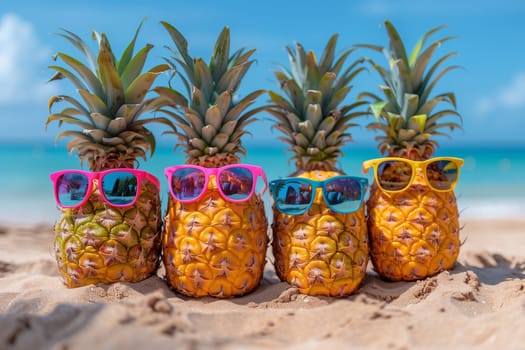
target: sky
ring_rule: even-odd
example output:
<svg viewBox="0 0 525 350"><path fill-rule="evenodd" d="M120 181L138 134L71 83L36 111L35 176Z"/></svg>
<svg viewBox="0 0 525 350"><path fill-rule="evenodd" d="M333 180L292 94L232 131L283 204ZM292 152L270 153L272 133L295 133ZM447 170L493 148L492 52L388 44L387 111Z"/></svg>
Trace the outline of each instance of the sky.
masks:
<svg viewBox="0 0 525 350"><path fill-rule="evenodd" d="M65 40L55 34L62 28L72 31L92 45L91 30L106 33L117 56L121 54L142 19L147 17L138 39L137 48L149 43L154 45L147 62L147 68L162 62L162 57L170 54L166 47L174 45L159 21L167 21L179 29L188 39L192 55L202 57L208 62L217 36L224 26L230 26L233 48L256 48L254 57L257 61L248 73L238 93L242 95L257 89L279 89L272 72L280 66L288 66L288 58L284 47L299 42L306 48L320 55L330 36L338 32L338 52L359 44L388 45L383 21L390 20L400 33L409 51L428 29L444 24L448 26L435 37L450 35L458 37L444 44L437 52L440 56L455 50L458 55L447 62L463 67L446 75L435 89L436 93L452 91L456 94L458 110L463 119L463 130L452 132L452 140L439 138L441 145L514 145L525 146L525 40L525 2L520 0L440 0L386 0L280 1L212 0L190 1L175 0L157 1L109 1L105 0L44 2L40 0L1 1L0 5L0 142L53 142L60 129L53 125L45 129L44 124L48 115L47 100L55 94L76 95L72 86L62 82L47 82L54 72L48 66L54 64L52 57L57 51L78 56L78 52ZM246 142L267 143L281 135L271 129L271 116L260 114L260 122L250 125L252 135ZM378 92L379 77L372 71L357 76L349 99L355 99L360 91ZM357 122L362 126L351 130L355 144L372 145L375 134L364 127L372 120L363 118ZM158 142L168 144L176 142L174 136L164 136ZM369 51L359 51L351 56L354 60L360 55L371 55ZM383 64L382 57L373 56Z"/></svg>

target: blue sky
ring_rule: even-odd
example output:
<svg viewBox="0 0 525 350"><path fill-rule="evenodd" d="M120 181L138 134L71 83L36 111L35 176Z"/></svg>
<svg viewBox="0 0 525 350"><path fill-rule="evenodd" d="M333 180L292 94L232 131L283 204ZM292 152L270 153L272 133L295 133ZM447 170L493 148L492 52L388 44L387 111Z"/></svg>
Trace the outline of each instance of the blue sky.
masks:
<svg viewBox="0 0 525 350"><path fill-rule="evenodd" d="M449 25L439 35L453 35L459 38L445 44L439 54L455 50L460 54L448 62L465 68L454 71L442 80L435 92L455 91L458 102L458 110L464 118L464 132L453 132L454 140L440 139L442 145L471 144L525 144L525 51L524 46L525 26L525 2L518 0L409 1L405 0L336 0L327 2L307 1L182 1L178 0L160 1L54 1L52 6L40 0L0 2L0 142L27 140L31 142L53 142L58 129L53 126L44 131L44 122L48 116L47 101L54 94L74 94L70 86L62 83L45 83L52 73L47 67L53 63L51 56L58 51L78 55L66 41L54 34L61 28L69 29L91 43L90 34L93 29L108 35L115 53L119 56L143 17L147 17L139 38L140 48L148 42L155 45L148 62L148 68L160 62L169 52L163 47L173 43L159 21L165 20L177 27L188 39L192 54L208 60L216 38L223 26L230 26L233 47L256 48L256 62L240 89L241 94L257 89L277 89L272 72L279 64L288 65L287 56L284 47L297 41L320 54L330 36L339 32L338 48L342 50L358 43L386 45L386 36L383 23L386 18L396 26L410 50L421 35L431 28L443 24ZM261 121L251 127L254 136L246 142L268 142L280 134L270 131L271 123L268 115L259 115ZM363 74L354 81L354 97L360 91L367 90L377 92L378 78L373 72ZM375 135L364 128L368 121L363 118L360 122L363 127L351 130L356 144L370 145ZM164 136L159 142L170 144L176 141L172 136Z"/></svg>

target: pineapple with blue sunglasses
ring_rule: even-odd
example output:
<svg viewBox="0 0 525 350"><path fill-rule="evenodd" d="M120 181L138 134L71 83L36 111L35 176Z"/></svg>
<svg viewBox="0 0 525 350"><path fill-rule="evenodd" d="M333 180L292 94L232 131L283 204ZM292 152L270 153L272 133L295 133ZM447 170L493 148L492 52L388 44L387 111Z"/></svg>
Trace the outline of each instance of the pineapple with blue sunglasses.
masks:
<svg viewBox="0 0 525 350"><path fill-rule="evenodd" d="M291 65L291 70L276 71L275 75L283 91L283 96L270 90L271 105L266 109L277 119L274 127L284 134L280 139L288 145L297 170L289 177L271 181L270 186L273 202L273 251L276 271L280 279L298 288L301 293L310 295L347 296L357 289L365 275L369 251L363 198L366 192L367 179L348 176L338 167L338 160L342 153L342 147L352 138L346 130L356 125L350 122L365 113L356 110L363 102L342 103L352 89L350 84L354 77L362 71L358 60L347 66L346 61L353 50L346 50L339 56L335 53L337 38L335 34L330 38L319 62L312 51L306 52L301 44L297 43L295 50L287 46Z"/></svg>

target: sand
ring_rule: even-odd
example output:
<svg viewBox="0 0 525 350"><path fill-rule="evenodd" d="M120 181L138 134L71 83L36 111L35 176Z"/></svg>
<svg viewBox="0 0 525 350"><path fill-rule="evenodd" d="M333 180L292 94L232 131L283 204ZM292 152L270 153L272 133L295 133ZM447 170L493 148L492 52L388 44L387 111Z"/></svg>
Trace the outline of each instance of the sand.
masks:
<svg viewBox="0 0 525 350"><path fill-rule="evenodd" d="M68 289L62 283L51 254L52 231L49 223L27 227L16 225L0 225L0 349L259 349L513 349L525 349L525 220L480 220L468 219L461 233L464 242L456 268L419 282L388 282L380 279L370 267L362 286L351 296L343 298L312 297L298 294L297 290L278 280L271 264L267 264L263 281L256 291L244 297L224 300L210 298L194 299L180 296L168 288L162 277L164 273L161 267L157 275L139 283L120 283Z"/></svg>

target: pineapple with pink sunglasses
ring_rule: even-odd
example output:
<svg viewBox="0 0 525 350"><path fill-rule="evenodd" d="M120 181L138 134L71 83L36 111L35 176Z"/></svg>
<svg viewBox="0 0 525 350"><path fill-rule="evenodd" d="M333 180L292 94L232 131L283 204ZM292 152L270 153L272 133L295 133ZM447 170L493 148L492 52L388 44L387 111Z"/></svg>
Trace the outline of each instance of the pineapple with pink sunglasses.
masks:
<svg viewBox="0 0 525 350"><path fill-rule="evenodd" d="M179 71L186 73L180 76L186 84L188 97L168 87L154 89L162 96L172 99L174 108L164 110L175 122L180 145L184 150L187 164L166 169L170 193L163 234L163 260L169 285L178 292L189 296L198 297L210 296L224 298L243 295L255 289L262 278L268 241L265 208L261 196L266 186L257 192L256 185L259 177L266 183L266 177L260 167L240 163L240 155L246 154L240 138L248 132L244 128L256 119L251 117L261 109L247 110L264 91L257 90L239 99L234 98L243 77L253 62L250 58L254 50L245 52L241 49L230 56L230 42L229 29L225 27L219 36L209 66L200 58L192 58L188 52L188 44L180 32L168 23L162 22L177 47L178 56L167 60L181 66Z"/></svg>
<svg viewBox="0 0 525 350"><path fill-rule="evenodd" d="M158 97L145 98L146 93L158 75L170 68L166 64L158 65L141 74L147 57L152 45L147 45L134 56L133 52L140 26L118 62L105 35L93 32L99 48L97 56L82 39L73 33L65 30L59 34L85 55L86 64L64 53L56 54L67 66L50 66L56 73L51 80L68 79L76 86L80 99L64 95L53 96L48 104L50 109L61 101L68 104L65 108L48 116L46 125L52 122L71 124L79 129L62 131L57 138L72 137L67 146L69 151L76 151L82 163L86 161L91 171L77 170L64 170L51 174L55 196L61 215L55 226L55 256L59 270L68 288L100 283L110 283L119 281L136 282L143 280L155 272L159 264L162 220L160 211L159 180L145 171L134 169L140 158L146 159L148 151L153 153L155 145L154 137L145 125L156 121L171 126L171 122L164 118L145 119L142 115L163 105L166 101Z"/></svg>

